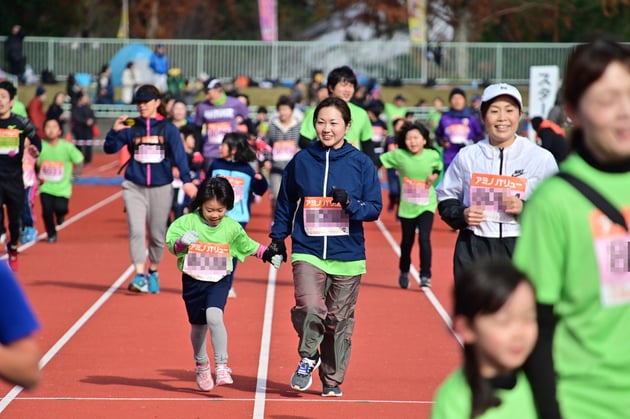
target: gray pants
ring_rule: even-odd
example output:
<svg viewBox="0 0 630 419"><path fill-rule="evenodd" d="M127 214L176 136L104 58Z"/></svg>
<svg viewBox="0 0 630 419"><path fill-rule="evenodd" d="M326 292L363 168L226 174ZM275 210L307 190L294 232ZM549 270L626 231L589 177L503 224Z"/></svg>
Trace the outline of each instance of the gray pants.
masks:
<svg viewBox="0 0 630 419"><path fill-rule="evenodd" d="M338 385L343 382L349 361L351 346L351 337L353 332L355 319L354 315L360 284L361 275L353 276L330 275L310 264L305 262L294 262L293 267L293 276L295 291L295 305L291 310L291 319L294 327L300 338L298 349L300 357L313 357L318 351L322 362L319 371L319 376L324 386L331 387Z"/></svg>
<svg viewBox="0 0 630 419"><path fill-rule="evenodd" d="M129 232L129 243L131 259L133 264L144 264L146 259L146 235L148 226L148 256L151 263L157 264L162 260L164 252L167 223L173 200L173 189L171 184L155 187L148 187L125 180L122 184L124 201L127 217Z"/></svg>

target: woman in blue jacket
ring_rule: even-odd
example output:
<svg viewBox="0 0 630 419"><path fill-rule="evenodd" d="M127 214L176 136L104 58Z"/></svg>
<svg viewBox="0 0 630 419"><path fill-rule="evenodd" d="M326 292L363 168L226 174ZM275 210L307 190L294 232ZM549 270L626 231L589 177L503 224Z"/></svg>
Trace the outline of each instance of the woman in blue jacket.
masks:
<svg viewBox="0 0 630 419"><path fill-rule="evenodd" d="M273 255L282 254L286 260L285 238L290 235L292 239L292 261L296 302L291 311L292 323L300 338L298 348L301 361L291 379L291 387L302 392L312 385L312 373L321 364L319 374L323 387L322 396L342 396L339 385L343 382L349 359L355 309L361 277L366 271L365 244L363 222L377 220L382 207L381 189L375 168L369 157L344 140L351 120L349 107L342 99L331 97L321 102L315 110L313 118L318 140L291 160L284 171L271 234L272 242L264 260L270 260Z"/></svg>
<svg viewBox="0 0 630 419"><path fill-rule="evenodd" d="M131 258L136 270L136 275L128 287L129 291L159 293L159 286L157 269L164 252L167 223L173 201L172 172L174 166L179 169L184 191L188 196L195 196L197 188L191 181L187 158L178 129L166 117L166 112L158 90L154 85L143 85L137 90L135 100L140 116L132 119L124 115L120 116L106 136L104 147L105 153L115 153L126 146L131 156L126 165L122 188L129 229ZM145 274L146 250L146 232L148 226L149 246L148 252L149 262L147 275Z"/></svg>

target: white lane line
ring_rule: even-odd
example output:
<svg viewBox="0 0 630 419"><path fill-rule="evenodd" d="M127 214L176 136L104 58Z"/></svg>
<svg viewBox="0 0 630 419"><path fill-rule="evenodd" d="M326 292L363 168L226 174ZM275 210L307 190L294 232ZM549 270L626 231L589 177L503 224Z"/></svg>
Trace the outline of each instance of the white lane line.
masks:
<svg viewBox="0 0 630 419"><path fill-rule="evenodd" d="M19 401L111 401L159 401L176 402L180 401L187 402L201 402L205 403L212 402L251 402L254 398L224 398L220 397L214 398L201 397L197 398L153 398L131 397L126 398L122 397L106 397L102 398L96 397L82 397L61 396L57 397L21 397ZM334 399L335 403L379 404L412 404L416 405L433 404L433 400L425 400L421 401L415 400L388 400L380 399L376 400L362 399ZM287 398L273 398L267 399L267 403L324 403L328 404L331 403L331 399L319 397L310 399L304 398L289 399Z"/></svg>
<svg viewBox="0 0 630 419"><path fill-rule="evenodd" d="M56 230L60 231L88 215L116 200L122 196L122 191L120 191L98 202L92 206L66 219L62 225L57 226ZM48 238L45 232L37 235L37 241L30 242L22 245L18 247L18 251L22 251L31 247L38 243L38 241ZM6 259L9 255L5 254L0 256L0 260Z"/></svg>
<svg viewBox="0 0 630 419"><path fill-rule="evenodd" d="M451 318L430 288L422 287L422 289L427 298L437 312L443 320L452 334L459 343L463 347L463 343L461 339L453 329L453 323ZM380 219L375 222L377 226L392 248L395 254L400 257L400 247L382 221ZM419 286L420 283L419 274L413 265L410 268L410 272Z"/></svg>
<svg viewBox="0 0 630 419"><path fill-rule="evenodd" d="M264 318L261 340L255 399L253 414L253 419L263 419L264 415L266 399L266 386L268 374L268 370L270 353L271 335L273 320L273 311L274 307L277 272L271 265L269 269L267 290L265 303Z"/></svg>
<svg viewBox="0 0 630 419"><path fill-rule="evenodd" d="M40 360L39 365L41 370L95 313L113 294L135 269L132 264L125 271L110 287L68 330ZM69 225L88 215L107 204L118 198L123 192L117 192L117 193L78 213L74 216L68 219L60 228L64 228ZM18 396L23 389L21 386L14 386L0 401L0 413ZM21 247L20 250L33 246L37 242L31 242Z"/></svg>

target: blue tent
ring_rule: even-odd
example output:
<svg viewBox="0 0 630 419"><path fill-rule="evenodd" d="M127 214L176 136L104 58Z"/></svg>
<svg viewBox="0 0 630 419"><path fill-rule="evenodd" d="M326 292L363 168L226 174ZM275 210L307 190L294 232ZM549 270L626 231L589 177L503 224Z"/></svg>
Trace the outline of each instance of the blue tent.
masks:
<svg viewBox="0 0 630 419"><path fill-rule="evenodd" d="M149 59L153 52L150 48L142 44L130 44L120 49L112 58L109 64L112 71L111 77L113 86L120 86L122 83L122 72L130 61L134 61L136 64L136 70L140 70L147 67ZM138 66L138 62L145 62L144 66Z"/></svg>

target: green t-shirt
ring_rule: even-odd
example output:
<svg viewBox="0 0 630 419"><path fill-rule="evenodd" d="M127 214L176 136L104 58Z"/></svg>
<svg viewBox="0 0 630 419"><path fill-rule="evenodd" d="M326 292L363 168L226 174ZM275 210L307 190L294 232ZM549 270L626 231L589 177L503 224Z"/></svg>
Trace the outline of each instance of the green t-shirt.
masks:
<svg viewBox="0 0 630 419"><path fill-rule="evenodd" d="M24 117L28 119L28 114L25 105L15 97L14 99L14 103L11 109L11 112Z"/></svg>
<svg viewBox="0 0 630 419"><path fill-rule="evenodd" d="M436 130L439 124L440 119L441 119L442 114L441 110L431 109L428 113L426 121L427 127L429 129L431 136L434 136Z"/></svg>
<svg viewBox="0 0 630 419"><path fill-rule="evenodd" d="M394 135L393 121L398 118L404 118L404 117L408 110L408 107L404 106L403 107L399 107L392 103L385 103L384 110L387 122L388 134L390 135Z"/></svg>
<svg viewBox="0 0 630 419"><path fill-rule="evenodd" d="M313 255L298 253L291 253L291 262L301 261L306 262L331 275L352 276L362 275L366 273L366 260L344 261L328 259L321 259Z"/></svg>
<svg viewBox="0 0 630 419"><path fill-rule="evenodd" d="M367 113L364 109L350 102L347 102L351 113L351 124L345 138L350 143L357 148L360 149L359 142L366 141L370 141L373 136L373 131L371 122ZM317 136L313 120L315 108L310 108L305 112L299 135L312 140L316 140Z"/></svg>
<svg viewBox="0 0 630 419"><path fill-rule="evenodd" d="M452 373L438 388L431 413L431 419L470 419L472 395L461 368ZM489 409L475 419L534 419L538 417L529 383L524 373L519 371L514 389L499 389L495 392L502 402L500 406Z"/></svg>
<svg viewBox="0 0 630 419"><path fill-rule="evenodd" d="M230 255L243 262L246 257L255 254L259 247L259 243L249 237L241 225L236 221L226 215L216 227L211 227L203 220L198 211L178 217L169 227L166 234L166 241L169 250L174 253L173 249L175 242L189 230L197 231L200 243L229 244ZM189 249L183 251L176 254L178 270L182 271L185 257ZM227 271L232 273L233 269L232 258L230 257L227 262Z"/></svg>
<svg viewBox="0 0 630 419"><path fill-rule="evenodd" d="M37 165L39 168L39 177L43 182L39 187L40 193L44 193L59 197L70 198L72 193L72 181L73 165L83 163L84 157L80 150L73 144L64 140L58 140L56 145L52 145L47 141L42 141L42 148L37 161Z"/></svg>
<svg viewBox="0 0 630 419"><path fill-rule="evenodd" d="M380 160L386 168L393 168L398 170L401 197L398 212L398 216L402 218L414 218L426 211L435 212L437 205L437 199L433 184L428 189L428 201L426 195L423 195L426 191L423 184L418 182L423 182L436 170L441 172L443 168L443 163L439 153L435 150L427 148L421 153L417 154L413 154L407 150L399 149L384 153L380 156Z"/></svg>
<svg viewBox="0 0 630 419"><path fill-rule="evenodd" d="M604 303L602 290L611 290L610 274L607 281L603 281L598 264L595 237L600 237L611 228L610 222L576 189L560 178L552 177L541 184L526 204L521 219L521 236L516 245L514 261L535 283L537 299L540 303L554 306L557 322L553 342L553 355L558 383L558 398L563 416L567 418L616 418L627 417L630 411L630 342L628 328L630 324L630 281L628 277L628 235L620 239L622 271L617 277L619 288L611 294L620 300L617 304L608 306ZM561 171L573 174L594 188L625 214L625 218L630 225L630 172L622 173L603 172L590 166L575 152L561 166ZM609 253L603 261L606 266L605 272L610 272L613 261Z"/></svg>

